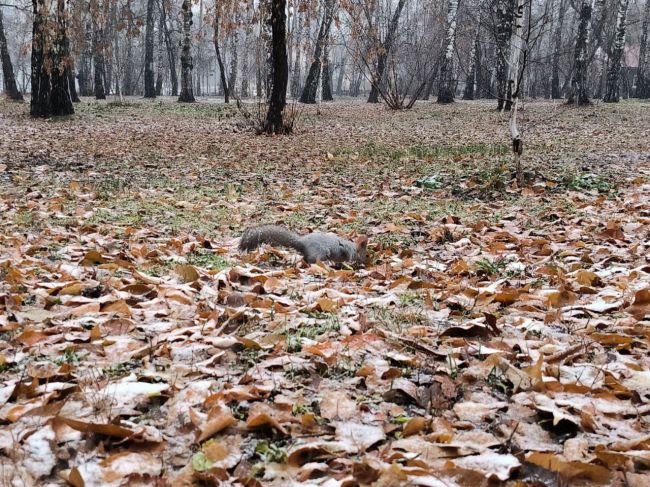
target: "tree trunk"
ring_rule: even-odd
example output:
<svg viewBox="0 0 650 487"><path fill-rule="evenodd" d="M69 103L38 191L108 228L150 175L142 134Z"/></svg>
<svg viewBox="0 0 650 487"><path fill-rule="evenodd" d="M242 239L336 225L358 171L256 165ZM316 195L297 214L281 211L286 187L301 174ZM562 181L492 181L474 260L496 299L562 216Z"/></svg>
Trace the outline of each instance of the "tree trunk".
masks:
<svg viewBox="0 0 650 487"><path fill-rule="evenodd" d="M16 101L23 101L23 95L19 90L16 83L13 68L8 49L3 22L3 14L0 8L0 56L2 59L2 64L4 87L5 92L9 99Z"/></svg>
<svg viewBox="0 0 650 487"><path fill-rule="evenodd" d="M252 20L248 14L245 20L245 37L244 44L245 48L242 60L242 70L241 93L241 97L247 97L250 95L249 88L249 55L248 48L250 44L251 30L252 30L251 25Z"/></svg>
<svg viewBox="0 0 650 487"><path fill-rule="evenodd" d="M237 51L238 37L237 29L235 28L232 33L230 39L230 52L231 50L230 69L228 84L229 88L232 95L235 96L236 90L236 86L238 66L238 55Z"/></svg>
<svg viewBox="0 0 650 487"><path fill-rule="evenodd" d="M338 66L338 72L337 81L336 94L340 97L343 93L343 83L345 74L346 58L342 56L340 59Z"/></svg>
<svg viewBox="0 0 650 487"><path fill-rule="evenodd" d="M126 42L126 56L124 69L125 69L123 81L122 86L122 91L125 96L131 96L134 94L133 81L133 72L134 68L133 55L132 39L127 35Z"/></svg>
<svg viewBox="0 0 650 487"><path fill-rule="evenodd" d="M93 96L92 84L90 79L92 59L92 28L89 22L85 24L83 47L81 58L81 65L78 78L79 82L79 89L81 96Z"/></svg>
<svg viewBox="0 0 650 487"><path fill-rule="evenodd" d="M327 0L324 7L323 17L320 24L319 31L314 50L314 54L305 85L299 101L303 103L311 104L316 103L316 97L319 83L321 82L321 78L323 58L323 54L333 18L334 10L334 2L331 0Z"/></svg>
<svg viewBox="0 0 650 487"><path fill-rule="evenodd" d="M181 55L181 90L178 101L181 102L194 102L195 100L193 93L192 75L193 63L191 53L190 29L192 22L191 0L184 0L181 8L183 20L183 45Z"/></svg>
<svg viewBox="0 0 650 487"><path fill-rule="evenodd" d="M503 110L507 95L507 77L508 79L507 65L509 42L512 35L512 29L514 13L514 5L512 0L497 0L496 4L496 58L496 80L497 106L497 110Z"/></svg>
<svg viewBox="0 0 650 487"><path fill-rule="evenodd" d="M571 92L569 96L568 103L580 106L590 105L588 79L588 67L587 50L589 34L589 24L591 19L592 9L590 0L582 0L579 15L579 22L575 50L574 73Z"/></svg>
<svg viewBox="0 0 650 487"><path fill-rule="evenodd" d="M175 54L176 52L174 43L167 23L166 0L161 0L161 14L163 17L163 23L165 42L167 50L171 85L171 96L178 96L178 78L176 68L176 58Z"/></svg>
<svg viewBox="0 0 650 487"><path fill-rule="evenodd" d="M620 94L620 82L621 62L625 46L626 30L626 17L629 4L629 0L619 0L617 17L616 30L614 45L607 77L606 93L603 101L611 103L619 102Z"/></svg>
<svg viewBox="0 0 650 487"><path fill-rule="evenodd" d="M65 0L56 0L56 5L52 11L53 5L46 0L32 0L33 11L32 64L31 76L32 96L30 106L30 114L34 117L47 117L74 114L74 108L70 97L68 80L65 71L65 64L69 55L66 49L66 9Z"/></svg>
<svg viewBox="0 0 650 487"><path fill-rule="evenodd" d="M463 98L465 100L473 100L476 98L480 98L480 93L478 93L480 85L479 78L481 74L481 46L480 42L481 28L481 22L479 17L479 20L473 45L470 53L471 67L467 75Z"/></svg>
<svg viewBox="0 0 650 487"><path fill-rule="evenodd" d="M219 65L221 85L224 95L225 103L229 103L229 89L227 81L226 76L225 68L223 63L219 46L219 25L220 19L217 14L215 18L214 33L214 41L213 39L218 65Z"/></svg>
<svg viewBox="0 0 650 487"><path fill-rule="evenodd" d="M447 22L446 46L444 56L441 63L437 102L445 104L454 102L455 81L454 76L454 67L453 58L455 50L455 46L457 19L459 0L449 0Z"/></svg>
<svg viewBox="0 0 650 487"><path fill-rule="evenodd" d="M386 62L390 53L395 34L403 8L407 0L399 0L398 4L391 20L386 38L382 45L379 47L379 51L376 71L372 74L371 81L371 90L367 102L370 103L379 103L379 87L382 82L386 65Z"/></svg>
<svg viewBox="0 0 650 487"><path fill-rule="evenodd" d="M329 59L329 41L326 41L326 44L324 48L321 79L322 83L321 90L322 97L322 101L333 101L332 86L332 82L331 69Z"/></svg>
<svg viewBox="0 0 650 487"><path fill-rule="evenodd" d="M515 29L511 37L510 50L510 55L508 65L508 94L504 109L509 112L512 108L513 100L513 94L519 91L519 62L522 52L524 13L524 4L525 0L517 0L514 16L514 23Z"/></svg>
<svg viewBox="0 0 650 487"><path fill-rule="evenodd" d="M104 9L104 13L108 21L103 23L102 40L104 60L104 86L106 95L110 95L113 91L113 64L111 57L110 49L111 43L110 39L113 37L113 33L117 22L117 7L116 2L105 2Z"/></svg>
<svg viewBox="0 0 650 487"><path fill-rule="evenodd" d="M562 52L562 33L566 11L567 1L565 0L559 0L559 7L557 13L557 17L555 29L553 36L553 54L552 63L551 86L551 99L558 99L562 98L562 93L560 87L560 81L559 77L560 69L560 59Z"/></svg>
<svg viewBox="0 0 650 487"><path fill-rule="evenodd" d="M94 97L99 100L106 99L105 80L105 69L104 46L103 29L95 19L93 26L93 47L94 81Z"/></svg>
<svg viewBox="0 0 650 487"><path fill-rule="evenodd" d="M292 97L296 98L299 96L300 88L301 67L302 35L303 27L299 12L295 12L297 25L296 30L295 55L294 66L292 71L291 84L290 90Z"/></svg>
<svg viewBox="0 0 650 487"><path fill-rule="evenodd" d="M286 94L288 82L288 64L286 48L286 0L271 0L271 19L272 45L271 59L273 64L271 83L271 93L266 120L266 132L270 134L281 134L287 131L283 118L286 101Z"/></svg>
<svg viewBox="0 0 650 487"><path fill-rule="evenodd" d="M649 56L650 52L648 44L648 33L650 22L650 0L646 0L642 25L639 55L639 61L636 82L636 96L639 98L650 98L650 79L648 79L648 70L650 62Z"/></svg>
<svg viewBox="0 0 650 487"><path fill-rule="evenodd" d="M157 59L155 91L156 96L162 96L162 90L163 80L164 64L163 60L164 58L164 51L163 47L164 39L164 30L163 26L164 20L163 16L161 13L159 20L158 40L157 49Z"/></svg>
<svg viewBox="0 0 650 487"><path fill-rule="evenodd" d="M155 0L147 0L145 35L145 56L144 79L144 98L155 98L156 96L155 88L154 59L154 12Z"/></svg>
<svg viewBox="0 0 650 487"><path fill-rule="evenodd" d="M66 35L65 41L65 50L68 54L68 58L65 69L66 70L65 74L67 78L71 100L73 103L77 103L81 101L78 95L76 88L76 81L74 63L72 56L70 54L70 44L69 39Z"/></svg>

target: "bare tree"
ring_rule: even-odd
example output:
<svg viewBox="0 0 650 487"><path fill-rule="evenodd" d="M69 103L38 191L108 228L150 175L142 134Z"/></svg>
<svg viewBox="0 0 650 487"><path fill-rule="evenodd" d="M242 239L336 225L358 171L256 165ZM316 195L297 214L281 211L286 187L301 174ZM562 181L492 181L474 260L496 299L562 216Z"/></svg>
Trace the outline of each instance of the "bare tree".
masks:
<svg viewBox="0 0 650 487"><path fill-rule="evenodd" d="M319 31L314 50L314 54L305 85L302 94L299 102L312 104L316 102L316 97L323 70L324 52L327 48L327 41L334 14L335 4L335 0L325 0L323 10L323 15L320 24Z"/></svg>
<svg viewBox="0 0 650 487"><path fill-rule="evenodd" d="M454 76L454 64L453 60L455 52L457 17L458 12L459 0L449 0L448 6L446 44L444 55L442 59L440 71L440 80L438 88L438 94L437 103L450 103L454 102L455 81Z"/></svg>
<svg viewBox="0 0 650 487"><path fill-rule="evenodd" d="M74 110L69 91L69 85L65 70L65 64L68 60L69 54L66 49L67 23L66 0L32 0L33 12L33 26L31 68L31 78L32 96L30 106L30 114L34 117L45 117L74 114Z"/></svg>
<svg viewBox="0 0 650 487"><path fill-rule="evenodd" d="M183 19L183 45L181 55L181 89L178 102L195 102L193 91L192 77L193 63L191 49L190 30L192 23L192 17L191 4L190 0L184 0L181 8Z"/></svg>
<svg viewBox="0 0 650 487"><path fill-rule="evenodd" d="M580 106L590 104L589 94L588 71L588 55L587 50L589 35L589 26L592 14L592 6L590 0L582 0L579 12L579 22L576 40L574 60L574 73L571 92L568 99L568 103Z"/></svg>
<svg viewBox="0 0 650 487"><path fill-rule="evenodd" d="M606 93L603 102L618 102L620 97L620 82L621 62L625 45L626 31L626 20L629 0L619 0L617 15L616 30L615 39L607 77Z"/></svg>
<svg viewBox="0 0 650 487"><path fill-rule="evenodd" d="M650 22L650 0L646 0L642 24L639 54L639 61L636 82L636 96L640 98L650 98L650 81L648 78L649 73L648 72L650 61L649 57L650 51L648 44L648 33Z"/></svg>
<svg viewBox="0 0 650 487"><path fill-rule="evenodd" d="M16 84L15 77L5 35L2 9L0 9L0 56L2 59L2 64L4 87L5 92L9 99L17 101L23 101L23 96Z"/></svg>
<svg viewBox="0 0 650 487"><path fill-rule="evenodd" d="M402 12L407 0L399 0L394 13L391 18L386 35L383 41L377 37L377 60L375 69L371 76L371 90L368 99L368 103L379 103L379 91L380 85L384 76L384 72L386 68L386 62L391 51L394 41ZM369 23L369 27L371 27L370 19L368 15Z"/></svg>
<svg viewBox="0 0 650 487"><path fill-rule="evenodd" d="M286 103L286 94L288 82L288 65L286 43L286 0L271 0L270 4L271 10L270 20L272 36L271 45L271 52L270 56L272 65L271 92L269 100L265 131L270 134L281 134L287 132L287 126L285 125L284 114Z"/></svg>
<svg viewBox="0 0 650 487"><path fill-rule="evenodd" d="M219 65L221 86L224 93L225 103L229 103L229 89L227 80L226 75L225 67L222 59L221 52L219 44L219 36L220 22L219 7L215 6L214 34L213 40L218 64Z"/></svg>
<svg viewBox="0 0 650 487"><path fill-rule="evenodd" d="M144 78L144 86L145 84L144 95L145 98L156 98L155 88L154 57L154 14L155 0L147 0L146 20L145 31L145 55Z"/></svg>

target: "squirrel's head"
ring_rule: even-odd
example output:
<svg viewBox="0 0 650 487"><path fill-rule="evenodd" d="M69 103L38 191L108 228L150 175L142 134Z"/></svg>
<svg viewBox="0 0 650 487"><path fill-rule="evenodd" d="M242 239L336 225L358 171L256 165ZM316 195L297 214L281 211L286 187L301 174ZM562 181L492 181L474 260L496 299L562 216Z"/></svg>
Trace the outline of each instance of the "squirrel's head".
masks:
<svg viewBox="0 0 650 487"><path fill-rule="evenodd" d="M367 256L368 236L362 235L355 239L356 255L356 264L365 264Z"/></svg>

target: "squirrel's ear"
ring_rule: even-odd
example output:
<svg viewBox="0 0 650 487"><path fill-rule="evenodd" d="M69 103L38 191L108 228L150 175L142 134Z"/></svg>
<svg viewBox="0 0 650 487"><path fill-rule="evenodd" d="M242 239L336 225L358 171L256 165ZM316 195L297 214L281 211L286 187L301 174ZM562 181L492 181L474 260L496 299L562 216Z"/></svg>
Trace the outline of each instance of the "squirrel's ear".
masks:
<svg viewBox="0 0 650 487"><path fill-rule="evenodd" d="M357 237L355 241L356 247L359 248L366 248L368 243L368 237L364 235L360 235L362 236Z"/></svg>

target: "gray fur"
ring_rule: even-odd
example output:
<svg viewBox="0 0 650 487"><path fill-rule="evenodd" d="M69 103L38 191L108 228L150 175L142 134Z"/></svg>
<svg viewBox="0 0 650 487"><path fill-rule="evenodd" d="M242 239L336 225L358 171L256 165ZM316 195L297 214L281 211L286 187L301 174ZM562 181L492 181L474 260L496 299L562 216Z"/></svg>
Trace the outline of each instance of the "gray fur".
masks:
<svg viewBox="0 0 650 487"><path fill-rule="evenodd" d="M301 236L283 227L274 225L265 225L245 229L239 244L240 251L250 251L265 243L292 248L301 254L307 263L314 263L318 261L331 261L336 263L351 262L360 264L365 261L366 249L365 244L357 246L352 242L331 233L316 232Z"/></svg>

